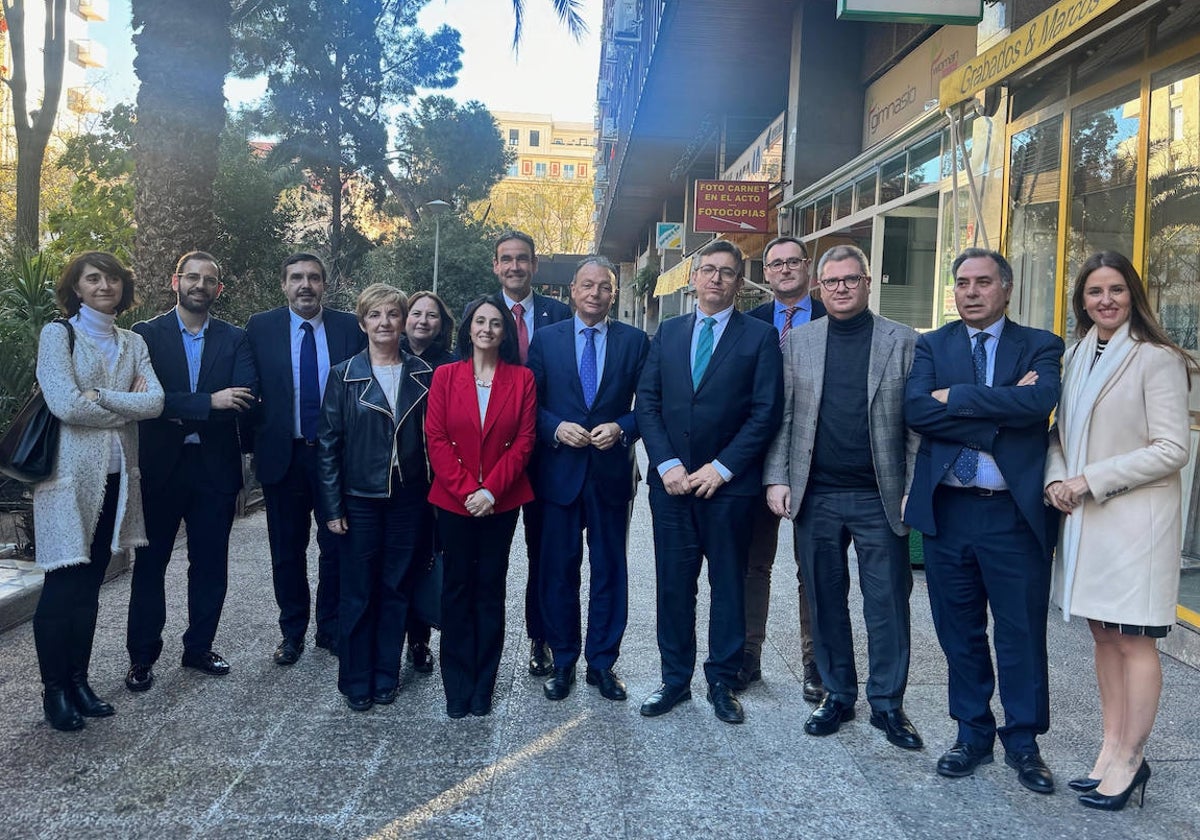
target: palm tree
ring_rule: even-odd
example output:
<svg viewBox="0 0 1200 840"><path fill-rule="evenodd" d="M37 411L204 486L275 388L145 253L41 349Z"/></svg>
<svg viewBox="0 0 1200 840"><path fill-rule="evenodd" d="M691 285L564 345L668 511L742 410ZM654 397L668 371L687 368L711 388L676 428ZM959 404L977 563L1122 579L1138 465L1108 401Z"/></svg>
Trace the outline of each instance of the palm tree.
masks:
<svg viewBox="0 0 1200 840"><path fill-rule="evenodd" d="M573 37L578 40L587 32L588 28L580 11L582 0L551 0L557 15ZM514 19L513 50L518 51L523 30L525 7L525 0L512 0Z"/></svg>

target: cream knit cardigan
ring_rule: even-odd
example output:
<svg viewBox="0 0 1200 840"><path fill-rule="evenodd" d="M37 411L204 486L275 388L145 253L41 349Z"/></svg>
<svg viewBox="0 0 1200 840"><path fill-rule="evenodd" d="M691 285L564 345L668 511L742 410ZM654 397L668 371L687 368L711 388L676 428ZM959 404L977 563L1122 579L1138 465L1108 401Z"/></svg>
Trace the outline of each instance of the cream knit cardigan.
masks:
<svg viewBox="0 0 1200 840"><path fill-rule="evenodd" d="M103 353L80 328L76 328L74 355L70 350L67 331L62 324L50 323L41 332L36 376L50 411L62 421L58 457L54 474L34 487L36 564L47 571L88 562L91 542L102 509L113 435L117 436L122 452L119 495L112 547L113 552L146 544L138 464L138 421L160 415L165 395L152 367L146 345L140 335L117 328L118 361L110 371ZM147 392L138 394L129 390L138 373L146 379ZM93 401L83 395L93 387L99 390L99 400Z"/></svg>

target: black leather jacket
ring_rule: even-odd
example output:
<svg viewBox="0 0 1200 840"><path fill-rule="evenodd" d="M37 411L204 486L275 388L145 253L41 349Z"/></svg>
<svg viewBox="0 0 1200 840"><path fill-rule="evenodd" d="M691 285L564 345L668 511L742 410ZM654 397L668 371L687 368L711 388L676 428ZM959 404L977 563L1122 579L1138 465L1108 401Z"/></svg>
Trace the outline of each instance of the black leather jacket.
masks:
<svg viewBox="0 0 1200 840"><path fill-rule="evenodd" d="M394 417L380 384L373 376L368 350L364 350L332 368L328 377L318 435L319 512L325 522L344 516L343 495L371 498L390 498L395 480L410 487L428 488L431 478L426 451L424 426L427 398L434 368L419 357L401 351L403 374ZM398 459L399 475L391 466Z"/></svg>

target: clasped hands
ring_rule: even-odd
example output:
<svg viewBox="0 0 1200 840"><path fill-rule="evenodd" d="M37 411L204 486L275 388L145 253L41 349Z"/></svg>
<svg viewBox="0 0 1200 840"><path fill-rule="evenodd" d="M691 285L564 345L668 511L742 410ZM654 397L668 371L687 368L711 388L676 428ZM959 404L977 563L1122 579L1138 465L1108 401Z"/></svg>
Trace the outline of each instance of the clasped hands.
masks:
<svg viewBox="0 0 1200 840"><path fill-rule="evenodd" d="M711 498L720 487L724 484L725 480L710 461L693 472L689 474L682 465L677 465L669 469L662 477L664 487L669 495L684 495L691 494L704 499Z"/></svg>
<svg viewBox="0 0 1200 840"><path fill-rule="evenodd" d="M1064 513L1071 514L1084 500L1092 492L1084 476L1080 475L1064 480L1054 481L1044 489L1044 499L1047 504Z"/></svg>
<svg viewBox="0 0 1200 840"><path fill-rule="evenodd" d="M561 444L575 448L584 448L588 446L594 446L601 451L608 450L620 440L622 433L620 426L614 422L602 423L590 431L579 424L568 421L561 421L555 432L555 437Z"/></svg>

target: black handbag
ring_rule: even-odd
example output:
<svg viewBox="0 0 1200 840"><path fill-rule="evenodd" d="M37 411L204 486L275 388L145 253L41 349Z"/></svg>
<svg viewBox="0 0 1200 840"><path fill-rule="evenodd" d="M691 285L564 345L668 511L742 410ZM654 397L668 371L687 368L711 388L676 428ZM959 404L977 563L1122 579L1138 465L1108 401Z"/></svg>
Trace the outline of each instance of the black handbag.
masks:
<svg viewBox="0 0 1200 840"><path fill-rule="evenodd" d="M46 480L53 473L58 454L60 431L60 420L49 411L40 387L35 383L32 394L14 418L8 429L0 440L0 473L21 482L33 484ZM74 328L67 320L59 318L53 322L63 324L67 330L70 352L73 356L75 340Z"/></svg>

